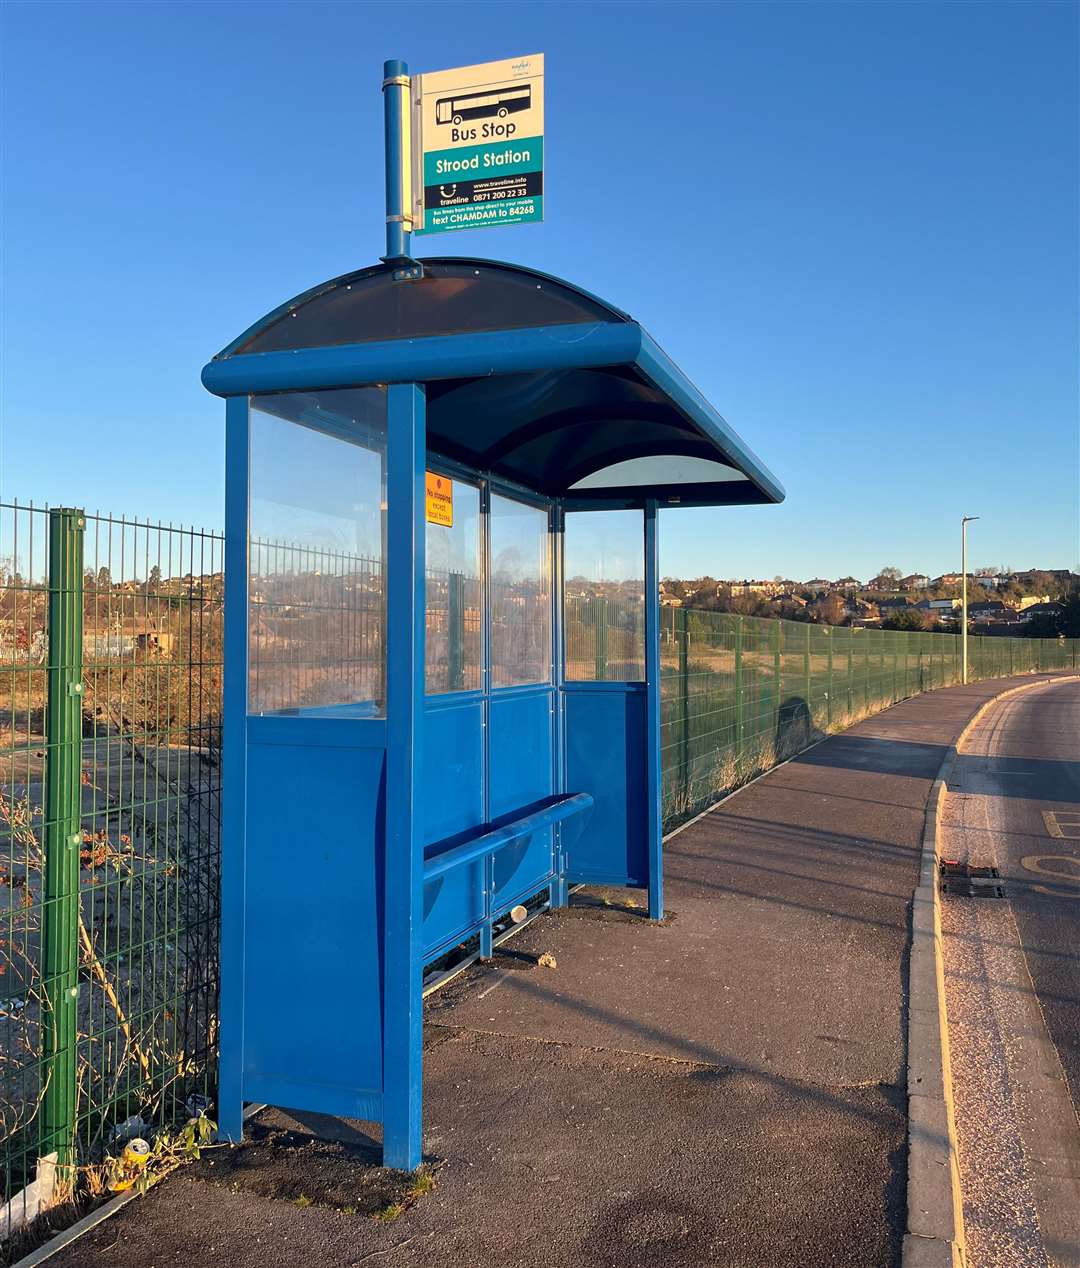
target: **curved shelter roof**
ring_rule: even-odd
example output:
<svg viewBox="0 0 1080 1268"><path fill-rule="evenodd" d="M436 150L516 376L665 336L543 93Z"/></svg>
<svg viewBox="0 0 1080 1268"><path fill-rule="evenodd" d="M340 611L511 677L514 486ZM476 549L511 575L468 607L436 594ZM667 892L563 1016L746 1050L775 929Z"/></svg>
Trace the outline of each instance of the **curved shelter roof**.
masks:
<svg viewBox="0 0 1080 1268"><path fill-rule="evenodd" d="M460 257L422 260L423 276L415 279L387 264L360 270L315 287L267 315L227 347L203 370L204 385L219 395L413 381L426 383L428 450L573 504L636 505L646 498L687 505L779 502L785 496L779 483L637 322L620 310L566 282L519 266Z"/></svg>

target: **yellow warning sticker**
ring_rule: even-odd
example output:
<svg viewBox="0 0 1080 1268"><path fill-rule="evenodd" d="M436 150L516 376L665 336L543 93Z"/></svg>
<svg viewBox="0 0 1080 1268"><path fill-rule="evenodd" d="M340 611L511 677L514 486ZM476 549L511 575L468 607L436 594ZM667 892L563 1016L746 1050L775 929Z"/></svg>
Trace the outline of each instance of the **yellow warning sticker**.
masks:
<svg viewBox="0 0 1080 1268"><path fill-rule="evenodd" d="M453 527L453 483L450 478L427 471L426 476L426 520L431 523L449 527Z"/></svg>

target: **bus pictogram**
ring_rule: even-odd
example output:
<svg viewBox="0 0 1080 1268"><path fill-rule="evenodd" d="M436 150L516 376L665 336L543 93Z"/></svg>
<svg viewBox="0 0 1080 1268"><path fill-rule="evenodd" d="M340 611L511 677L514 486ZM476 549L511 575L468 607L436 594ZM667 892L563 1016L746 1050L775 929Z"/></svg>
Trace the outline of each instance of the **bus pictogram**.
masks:
<svg viewBox="0 0 1080 1268"><path fill-rule="evenodd" d="M486 118L504 118L513 113L529 109L531 105L531 85L527 84L500 90L469 93L436 99L435 116L437 124L450 124L459 125L466 120Z"/></svg>

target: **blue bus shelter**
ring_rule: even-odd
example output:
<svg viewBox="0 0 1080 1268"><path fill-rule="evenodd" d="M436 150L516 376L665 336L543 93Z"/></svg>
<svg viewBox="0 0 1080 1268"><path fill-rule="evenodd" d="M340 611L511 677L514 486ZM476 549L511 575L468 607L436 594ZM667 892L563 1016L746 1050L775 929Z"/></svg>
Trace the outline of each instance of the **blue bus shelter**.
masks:
<svg viewBox="0 0 1080 1268"><path fill-rule="evenodd" d="M558 907L576 882L646 888L650 918L662 916L658 508L780 502L781 486L633 318L573 285L528 269L484 260L438 258L378 265L317 286L258 321L203 369L204 385L227 400L225 767L219 1121L223 1136L239 1140L245 1101L381 1122L386 1164L411 1169L421 1162L422 973L425 965L472 937L490 955L493 922L538 893Z"/></svg>

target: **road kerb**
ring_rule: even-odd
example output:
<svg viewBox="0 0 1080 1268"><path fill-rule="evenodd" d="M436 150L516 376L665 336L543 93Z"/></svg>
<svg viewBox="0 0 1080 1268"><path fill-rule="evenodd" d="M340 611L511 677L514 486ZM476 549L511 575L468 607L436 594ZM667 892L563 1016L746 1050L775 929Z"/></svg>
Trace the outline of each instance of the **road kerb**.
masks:
<svg viewBox="0 0 1080 1268"><path fill-rule="evenodd" d="M954 1114L941 937L941 910L938 877L940 824L950 773L962 743L991 707L1010 696L1050 683L1078 680L1080 674L1040 678L1002 692L982 703L947 751L928 797L923 833L919 883L913 895L911 946L909 956L909 1006L907 1054L908 1150L907 1227L902 1250L902 1268L962 1268L966 1261L962 1198Z"/></svg>

